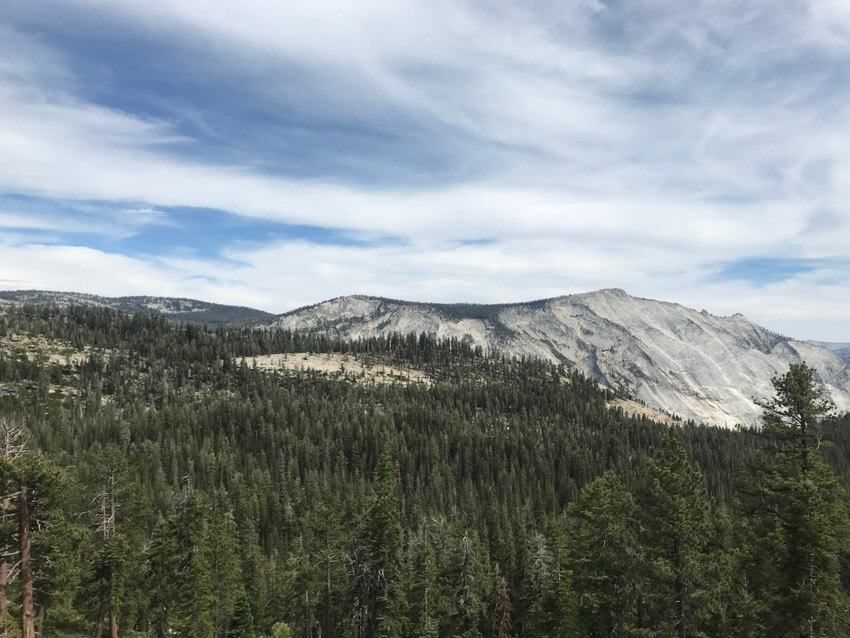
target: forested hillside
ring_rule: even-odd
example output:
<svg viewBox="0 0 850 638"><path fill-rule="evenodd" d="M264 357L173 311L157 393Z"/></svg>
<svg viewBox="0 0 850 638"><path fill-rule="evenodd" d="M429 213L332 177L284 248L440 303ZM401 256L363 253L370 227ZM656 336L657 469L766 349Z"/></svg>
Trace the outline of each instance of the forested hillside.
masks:
<svg viewBox="0 0 850 638"><path fill-rule="evenodd" d="M34 623L43 636L331 637L810 636L848 636L847 500L844 488L850 479L850 421L820 425L810 370L798 365L777 382L778 402L767 407L768 425L760 434L682 424L674 429L607 407L613 394L568 368L538 361L490 357L458 340L438 341L426 335L395 335L346 343L321 335L169 323L164 318L94 307L22 306L0 314L0 427L4 565L0 565L0 628L17 637L19 613L31 594ZM353 361L391 365L420 375L379 379L363 373L363 365L326 372L250 367L242 358L281 353L339 353Z"/></svg>

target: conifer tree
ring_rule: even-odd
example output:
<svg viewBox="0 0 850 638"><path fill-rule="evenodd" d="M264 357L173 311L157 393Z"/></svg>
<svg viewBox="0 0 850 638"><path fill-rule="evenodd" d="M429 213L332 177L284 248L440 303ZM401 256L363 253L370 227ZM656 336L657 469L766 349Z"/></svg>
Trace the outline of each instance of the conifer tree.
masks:
<svg viewBox="0 0 850 638"><path fill-rule="evenodd" d="M149 624L158 638L165 638L170 632L171 620L175 612L175 602L178 576L177 568L180 558L178 551L176 534L173 517L162 521L154 529L146 554L146 579L149 584Z"/></svg>
<svg viewBox="0 0 850 638"><path fill-rule="evenodd" d="M238 530L233 516L228 507L226 493L222 490L217 493L209 530L209 562L213 585L212 592L214 601L212 614L215 638L225 638L238 600L246 596L241 578L241 567L238 546Z"/></svg>
<svg viewBox="0 0 850 638"><path fill-rule="evenodd" d="M409 612L409 626L411 631L422 638L437 638L443 606L443 601L439 587L437 558L430 531L423 526L410 540L407 559L409 576L408 600L410 605Z"/></svg>
<svg viewBox="0 0 850 638"><path fill-rule="evenodd" d="M40 575L36 570L41 558L48 558L32 551L37 543L35 536L53 520L63 520L60 505L64 489L65 479L58 467L52 462L33 452L22 450L18 455L0 455L0 483L4 499L8 502L6 516L14 519L14 526L3 526L6 537L3 542L7 547L17 545L18 568L17 575L20 592L19 607L21 638L35 638L36 614L35 583Z"/></svg>
<svg viewBox="0 0 850 638"><path fill-rule="evenodd" d="M91 585L95 590L98 612L96 620L96 634L98 638L102 635L103 623L107 619L110 638L118 638L120 601L123 591L128 548L126 536L118 530L119 502L126 466L126 456L112 443L96 458L97 472L96 480L100 488L94 500L95 504L96 544L98 548L92 562L89 578Z"/></svg>
<svg viewBox="0 0 850 638"><path fill-rule="evenodd" d="M361 613L358 623L359 634L368 638L398 638L404 635L408 610L408 605L403 578L404 571L403 550L404 537L399 514L398 481L392 455L387 451L382 455L375 478L375 496L371 506L364 519L361 534L362 562L358 567L359 577L358 596Z"/></svg>
<svg viewBox="0 0 850 638"><path fill-rule="evenodd" d="M584 487L577 504L572 510L575 549L572 559L576 588L580 593L577 622L579 635L599 637L627 634L635 629L637 623L636 596L639 576L635 522L636 506L633 496L615 473L608 471Z"/></svg>
<svg viewBox="0 0 850 638"><path fill-rule="evenodd" d="M210 638L213 634L213 578L209 562L210 550L208 530L208 509L200 498L190 492L175 518L174 530L176 535L178 587L176 591L174 629L178 635L188 638Z"/></svg>
<svg viewBox="0 0 850 638"><path fill-rule="evenodd" d="M229 638L254 638L254 623L250 605L248 601L247 595L243 589L236 599L233 609L233 613L226 636Z"/></svg>
<svg viewBox="0 0 850 638"><path fill-rule="evenodd" d="M712 541L711 507L702 474L692 467L682 446L671 428L656 453L647 460L648 472L647 483L639 514L642 532L640 539L648 581L642 596L643 608L641 622L644 626L666 634L671 633L679 638L696 635L701 621L699 603L705 603L716 583L709 582L707 569L710 564L722 562L723 557L717 555L720 546Z"/></svg>
<svg viewBox="0 0 850 638"><path fill-rule="evenodd" d="M534 550L532 554L531 587L532 601L525 626L532 635L545 635L554 638L564 638L575 635L577 604L576 593L573 586L573 574L569 566L570 552L565 529L561 520L557 520L553 524L548 539L541 534L535 535Z"/></svg>
<svg viewBox="0 0 850 638"><path fill-rule="evenodd" d="M495 618L496 622L497 638L510 638L512 625L512 618L513 606L510 599L507 583L504 577L500 577L497 586L497 600L495 610Z"/></svg>
<svg viewBox="0 0 850 638"><path fill-rule="evenodd" d="M465 531L460 539L453 578L454 592L454 605L451 621L452 635L464 638L476 638L481 635L480 627L487 614L487 600L492 589L492 581L488 578L486 561L476 534Z"/></svg>
<svg viewBox="0 0 850 638"><path fill-rule="evenodd" d="M792 364L788 372L772 380L777 395L765 405L763 434L772 444L762 462L754 466L743 479L738 506L743 547L741 566L747 578L748 598L755 606L748 616L753 633L809 637L845 635L850 631L848 596L840 576L840 557L847 548L849 530L847 494L832 470L821 458L821 421L829 412L830 404L822 398L815 383L814 371L805 364Z"/></svg>

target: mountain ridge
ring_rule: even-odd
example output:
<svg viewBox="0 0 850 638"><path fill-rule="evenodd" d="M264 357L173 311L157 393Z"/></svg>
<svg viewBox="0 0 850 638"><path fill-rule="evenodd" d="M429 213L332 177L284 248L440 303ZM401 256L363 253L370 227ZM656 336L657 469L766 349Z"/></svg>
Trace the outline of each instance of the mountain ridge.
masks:
<svg viewBox="0 0 850 638"><path fill-rule="evenodd" d="M86 294L43 291L0 291L0 303L94 303L132 312L139 310L183 321L325 332L348 340L391 333L430 333L442 338L455 338L504 355L536 357L573 366L610 388L620 390L651 408L684 418L729 427L737 424L752 425L759 421L763 409L757 403L771 394L770 378L785 371L790 363L805 361L817 370L822 389L841 412L850 412L850 359L818 343L798 341L757 325L740 313L722 316L686 307L680 303L634 297L617 287L530 301L493 304L415 302L363 294L341 296L276 315L244 307L215 304L189 299L146 296L112 298Z"/></svg>
<svg viewBox="0 0 850 638"><path fill-rule="evenodd" d="M247 325L272 318L274 314L248 307L214 303L188 298L145 295L109 297L84 293L38 290L13 290L0 292L0 303L33 303L38 304L53 303L60 306L76 304L86 304L107 307L132 313L138 311L161 315L172 320L205 323L212 325L226 324Z"/></svg>
<svg viewBox="0 0 850 638"><path fill-rule="evenodd" d="M633 297L617 287L523 303L501 304L430 304L363 295L342 296L278 316L269 326L324 331L345 338L366 337L391 332L427 332L465 340L490 350L516 356L535 356L572 365L610 387L622 389L651 407L695 420L727 426L756 423L763 412L757 401L770 395L770 378L785 371L788 364L805 360L818 370L825 391L841 411L850 410L850 362L834 352L781 335L754 323L739 313L724 317L688 308L678 303Z"/></svg>

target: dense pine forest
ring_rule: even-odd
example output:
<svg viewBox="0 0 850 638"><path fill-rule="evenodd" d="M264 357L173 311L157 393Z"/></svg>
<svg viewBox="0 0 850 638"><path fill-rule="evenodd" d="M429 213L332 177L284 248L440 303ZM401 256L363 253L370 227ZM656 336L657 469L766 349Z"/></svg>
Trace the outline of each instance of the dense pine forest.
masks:
<svg viewBox="0 0 850 638"><path fill-rule="evenodd" d="M809 368L797 365L775 380L776 398L765 406L765 425L758 431L731 431L686 422L673 428L608 407L615 394L562 365L492 356L461 341L407 334L347 343L317 334L168 322L162 318L86 306L68 307L8 306L0 316L0 545L0 636L98 636L430 638L620 636L850 636L850 529L846 488L850 479L850 419L827 420ZM344 355L340 370L264 369L248 358L282 353L294 356ZM421 377L365 375L353 362L419 372Z"/></svg>

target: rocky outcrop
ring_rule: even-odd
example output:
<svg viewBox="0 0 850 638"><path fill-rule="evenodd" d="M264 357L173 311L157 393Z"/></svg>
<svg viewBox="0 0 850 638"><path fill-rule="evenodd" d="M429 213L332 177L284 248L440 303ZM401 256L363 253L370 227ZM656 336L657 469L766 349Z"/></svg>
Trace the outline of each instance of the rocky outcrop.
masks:
<svg viewBox="0 0 850 638"><path fill-rule="evenodd" d="M758 423L762 411L755 401L772 395L771 377L787 370L789 363L804 361L816 369L823 389L840 411L850 411L850 361L829 349L783 337L753 323L740 314L725 318L671 303L632 297L617 288L527 303L499 305L426 304L362 296L342 297L282 315L268 324L287 328L322 330L348 338L367 337L393 332L425 332L464 339L493 351L516 355L527 355L570 364L611 387L624 389L648 406L689 419L724 426Z"/></svg>

